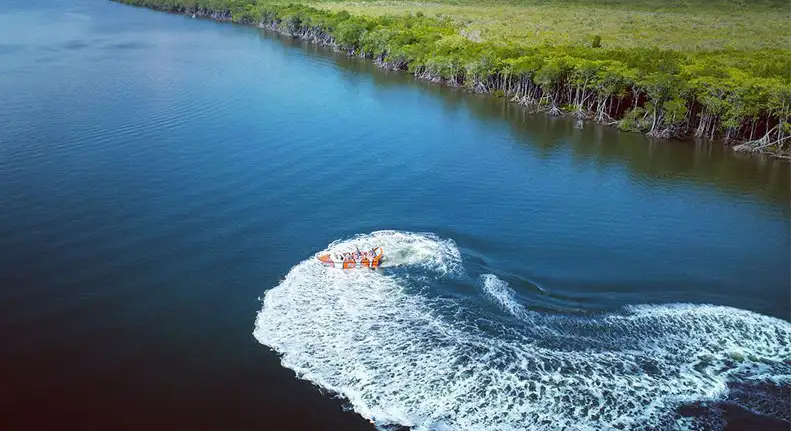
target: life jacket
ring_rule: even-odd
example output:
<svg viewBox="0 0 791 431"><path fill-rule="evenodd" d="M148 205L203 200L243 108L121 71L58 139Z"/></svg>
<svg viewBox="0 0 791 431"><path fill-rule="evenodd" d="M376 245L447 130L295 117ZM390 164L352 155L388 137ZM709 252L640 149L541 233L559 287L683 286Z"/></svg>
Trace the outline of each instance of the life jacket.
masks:
<svg viewBox="0 0 791 431"><path fill-rule="evenodd" d="M379 253L377 255L374 251L375 255L370 265L371 268L376 268L380 265L383 254L381 248L377 248L379 249Z"/></svg>

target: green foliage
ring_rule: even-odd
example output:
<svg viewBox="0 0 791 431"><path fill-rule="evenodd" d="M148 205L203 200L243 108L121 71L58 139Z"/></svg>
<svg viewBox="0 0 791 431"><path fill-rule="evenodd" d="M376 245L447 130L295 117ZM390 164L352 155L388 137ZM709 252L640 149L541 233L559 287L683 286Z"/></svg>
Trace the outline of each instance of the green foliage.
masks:
<svg viewBox="0 0 791 431"><path fill-rule="evenodd" d="M335 29L334 34L337 43L342 47L348 49L355 49L359 47L361 38L362 36L368 29L367 23L362 19L358 18L349 18L339 23Z"/></svg>
<svg viewBox="0 0 791 431"><path fill-rule="evenodd" d="M416 2L412 0L301 0L299 2L327 10L345 9L358 16L404 15L421 11L428 15L448 17L460 27L482 41L513 41L532 46L569 44L591 47L594 35L602 35L602 46L617 48L655 47L668 50L705 51L768 49L787 49L791 32L788 3L781 0L747 0L740 4L737 0L686 0L682 1L652 0L433 0L429 2Z"/></svg>
<svg viewBox="0 0 791 431"><path fill-rule="evenodd" d="M628 112L626 114L618 123L619 128L624 131L641 132L645 132L649 130L651 126L650 121L646 119L646 110L640 107L636 107Z"/></svg>
<svg viewBox="0 0 791 431"><path fill-rule="evenodd" d="M687 101L679 98L675 98L664 102L663 107L667 118L665 119L671 124L677 124L677 122L685 117L688 111L687 105Z"/></svg>
<svg viewBox="0 0 791 431"><path fill-rule="evenodd" d="M479 40L468 33L463 25L446 17L431 17L421 12L393 15L361 16L342 9L335 12L299 4L285 4L270 0L120 0L127 3L174 11L230 14L236 22L273 24L292 34L308 31L319 31L332 37L336 45L341 49L385 61L399 68L483 90L498 96L512 96L516 90L528 94L513 81L518 79L541 90L530 94L536 105L566 106L568 110L596 100L600 105L614 100L631 108L618 123L622 129L643 132L661 127L714 119L704 125L706 135L727 129L738 130L741 125L767 117L782 133L788 127L791 108L791 50L784 49L700 51L685 51L661 49L651 46L602 48L600 35L595 35L589 45L549 44L537 45L511 40ZM639 95L644 101L635 106Z"/></svg>

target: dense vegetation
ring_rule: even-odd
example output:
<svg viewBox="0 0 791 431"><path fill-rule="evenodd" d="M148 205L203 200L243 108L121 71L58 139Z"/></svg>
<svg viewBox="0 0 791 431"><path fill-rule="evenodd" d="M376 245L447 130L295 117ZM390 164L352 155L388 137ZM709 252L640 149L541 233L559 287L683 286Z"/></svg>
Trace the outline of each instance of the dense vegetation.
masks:
<svg viewBox="0 0 791 431"><path fill-rule="evenodd" d="M464 33L479 40L494 41L513 41L528 45L589 45L597 35L601 38L601 45L606 48L651 47L676 50L695 50L787 48L791 45L789 26L789 3L781 1L737 0L432 0L428 2L413 0L300 0L294 2L332 11L348 10L354 16L402 15L419 11L428 16L445 16L451 18Z"/></svg>
<svg viewBox="0 0 791 431"><path fill-rule="evenodd" d="M191 13L271 28L295 36L334 46L353 55L365 56L388 68L408 71L418 77L509 98L516 102L554 115L567 114L661 137L705 137L744 142L738 149L769 151L779 154L786 153L791 146L791 50L780 48L700 50L661 49L654 47L607 47L598 36L583 44L530 44L522 40L497 38L490 40L469 34L457 19L447 16L426 16L422 12L393 15L353 15L344 10L319 9L302 4L285 4L264 0L119 0L124 2L168 11Z"/></svg>

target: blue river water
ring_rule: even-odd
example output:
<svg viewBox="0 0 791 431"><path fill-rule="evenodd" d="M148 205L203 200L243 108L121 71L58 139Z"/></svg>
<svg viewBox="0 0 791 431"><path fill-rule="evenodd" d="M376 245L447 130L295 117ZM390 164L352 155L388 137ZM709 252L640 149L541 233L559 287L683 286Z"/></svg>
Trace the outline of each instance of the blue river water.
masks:
<svg viewBox="0 0 791 431"><path fill-rule="evenodd" d="M268 429L367 430L402 426L420 430L787 429L791 421L791 248L790 169L786 162L737 156L716 144L656 141L612 129L529 113L503 99L479 96L378 69L365 61L251 28L156 12L98 0L11 2L0 11L0 366L5 401L0 408L1 429ZM320 267L314 255L347 248L382 246L389 260L381 271L343 271Z"/></svg>

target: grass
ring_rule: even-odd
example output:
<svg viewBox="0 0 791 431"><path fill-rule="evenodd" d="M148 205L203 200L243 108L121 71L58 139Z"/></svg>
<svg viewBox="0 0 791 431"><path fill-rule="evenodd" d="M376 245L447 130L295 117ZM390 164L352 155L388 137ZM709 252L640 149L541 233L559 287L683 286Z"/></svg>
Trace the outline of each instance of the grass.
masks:
<svg viewBox="0 0 791 431"><path fill-rule="evenodd" d="M480 1L464 0L439 0L432 2L421 2L393 0L352 1L324 0L291 0L296 3L308 4L321 9L336 11L346 10L354 15L377 16L422 12L428 16L450 17L468 38L479 41L508 42L530 45L589 45L596 35L600 35L603 48L654 47L675 50L753 50L765 48L788 49L791 45L791 6L786 2L771 2L744 4L737 1L672 1L650 0L573 1L499 0Z"/></svg>

